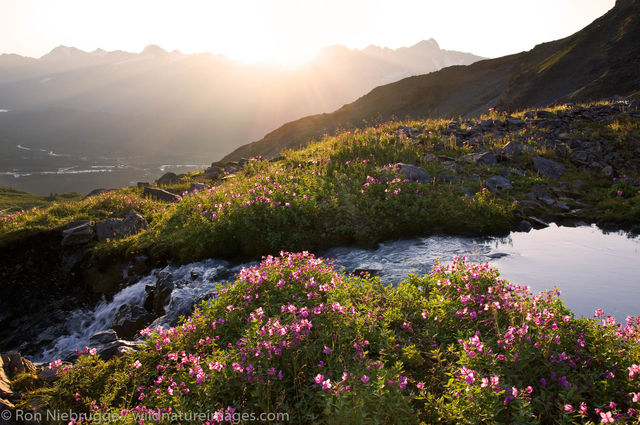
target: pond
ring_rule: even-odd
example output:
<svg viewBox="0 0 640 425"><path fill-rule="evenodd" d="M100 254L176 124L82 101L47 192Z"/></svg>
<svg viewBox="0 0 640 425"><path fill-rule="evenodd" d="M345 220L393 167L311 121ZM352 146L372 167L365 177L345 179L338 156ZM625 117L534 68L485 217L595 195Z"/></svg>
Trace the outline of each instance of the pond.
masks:
<svg viewBox="0 0 640 425"><path fill-rule="evenodd" d="M488 262L499 269L502 277L514 283L530 286L533 292L551 289L557 286L566 305L578 315L592 317L595 310L601 308L608 314L620 321L625 319L627 315L640 316L640 238L629 236L621 232L606 233L594 226L562 227L553 224L546 228L524 232L513 232L508 237L480 239L453 237L430 237L398 240L381 244L377 250L367 250L351 248L335 248L321 254L334 259L349 271L360 269L375 270L383 282L396 283L404 279L407 273L423 274L428 273L435 261L450 262L455 255L466 255L470 262Z"/></svg>

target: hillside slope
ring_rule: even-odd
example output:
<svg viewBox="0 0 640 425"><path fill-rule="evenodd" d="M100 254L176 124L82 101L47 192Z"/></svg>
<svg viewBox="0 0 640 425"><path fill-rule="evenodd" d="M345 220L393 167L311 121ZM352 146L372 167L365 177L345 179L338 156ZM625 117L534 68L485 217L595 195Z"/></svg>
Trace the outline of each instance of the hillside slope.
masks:
<svg viewBox="0 0 640 425"><path fill-rule="evenodd" d="M516 110L528 107L538 107L558 102L584 102L618 95L623 96L637 95L640 85L640 0L618 0L614 8L582 30L567 38L539 45L530 51L500 58L477 62L468 66L454 66L429 74L407 78L395 83L375 88L370 93L330 114L315 115L291 122L266 135L262 140L240 147L222 160L227 161L259 155L270 157L277 156L282 149L294 148L337 130L362 127L394 118L403 118L476 116L492 107L502 110Z"/></svg>

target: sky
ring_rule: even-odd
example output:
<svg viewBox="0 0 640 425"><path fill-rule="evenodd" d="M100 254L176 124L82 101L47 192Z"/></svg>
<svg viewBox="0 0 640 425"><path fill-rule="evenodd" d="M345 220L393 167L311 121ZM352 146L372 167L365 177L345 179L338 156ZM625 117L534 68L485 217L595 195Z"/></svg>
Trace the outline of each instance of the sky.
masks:
<svg viewBox="0 0 640 425"><path fill-rule="evenodd" d="M444 49L465 51L487 57L497 57L530 49L537 44L565 37L582 28L614 6L615 0L538 0L534 2L519 0L223 0L0 0L0 53L16 53L37 58L59 45L73 46L88 51L98 48L139 52L148 44L156 44L168 50L179 50L185 53L220 53L231 58L247 62L273 61L285 64L300 63L310 58L322 47L338 44L351 48L362 48L373 45L395 48L412 45L424 39L434 38Z"/></svg>

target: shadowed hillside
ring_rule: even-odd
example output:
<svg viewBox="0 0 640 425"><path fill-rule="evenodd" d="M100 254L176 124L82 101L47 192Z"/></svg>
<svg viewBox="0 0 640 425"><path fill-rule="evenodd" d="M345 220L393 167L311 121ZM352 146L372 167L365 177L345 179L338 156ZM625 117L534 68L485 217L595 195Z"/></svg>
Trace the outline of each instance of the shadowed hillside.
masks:
<svg viewBox="0 0 640 425"><path fill-rule="evenodd" d="M454 66L429 74L407 78L395 83L375 88L370 93L330 114L321 114L303 118L287 124L268 134L261 140L241 147L222 160L226 161L258 155L269 157L277 156L283 148L294 148L339 129L357 128L395 118L402 118L476 116L493 107L503 110L516 110L528 107L537 107L560 102L583 102L614 96L637 96L640 89L640 0L618 0L612 10L582 30L567 38L539 45L530 51L495 59L481 61L468 66Z"/></svg>

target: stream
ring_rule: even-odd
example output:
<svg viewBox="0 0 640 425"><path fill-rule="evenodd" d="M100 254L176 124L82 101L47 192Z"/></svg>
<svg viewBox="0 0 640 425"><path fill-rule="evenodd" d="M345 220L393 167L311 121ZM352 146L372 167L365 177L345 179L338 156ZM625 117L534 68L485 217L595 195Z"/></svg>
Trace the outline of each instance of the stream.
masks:
<svg viewBox="0 0 640 425"><path fill-rule="evenodd" d="M381 243L375 251L345 246L322 252L320 256L333 259L348 272L367 270L378 276L385 284L394 284L404 280L409 273L421 275L428 273L435 262L450 263L455 255L465 255L470 262L488 262L499 269L502 277L514 283L530 286L532 293L559 287L566 306L579 316L592 317L595 310L600 308L621 322L627 315L640 316L640 238L629 236L621 232L606 233L594 226L560 227L553 224L546 228L524 232L514 232L504 238L472 238L439 236L405 239ZM169 266L157 270L116 294L112 300L99 303L93 310L79 309L69 313L63 333L44 346L40 354L33 357L34 361L46 361L67 356L89 344L89 337L96 332L111 328L120 310L125 306L143 307L150 287L157 287L161 284L170 287L163 314L149 326L174 326L180 315L188 315L199 301L214 296L218 282L232 279L241 268L256 262L233 266L224 261L211 259L181 266Z"/></svg>

